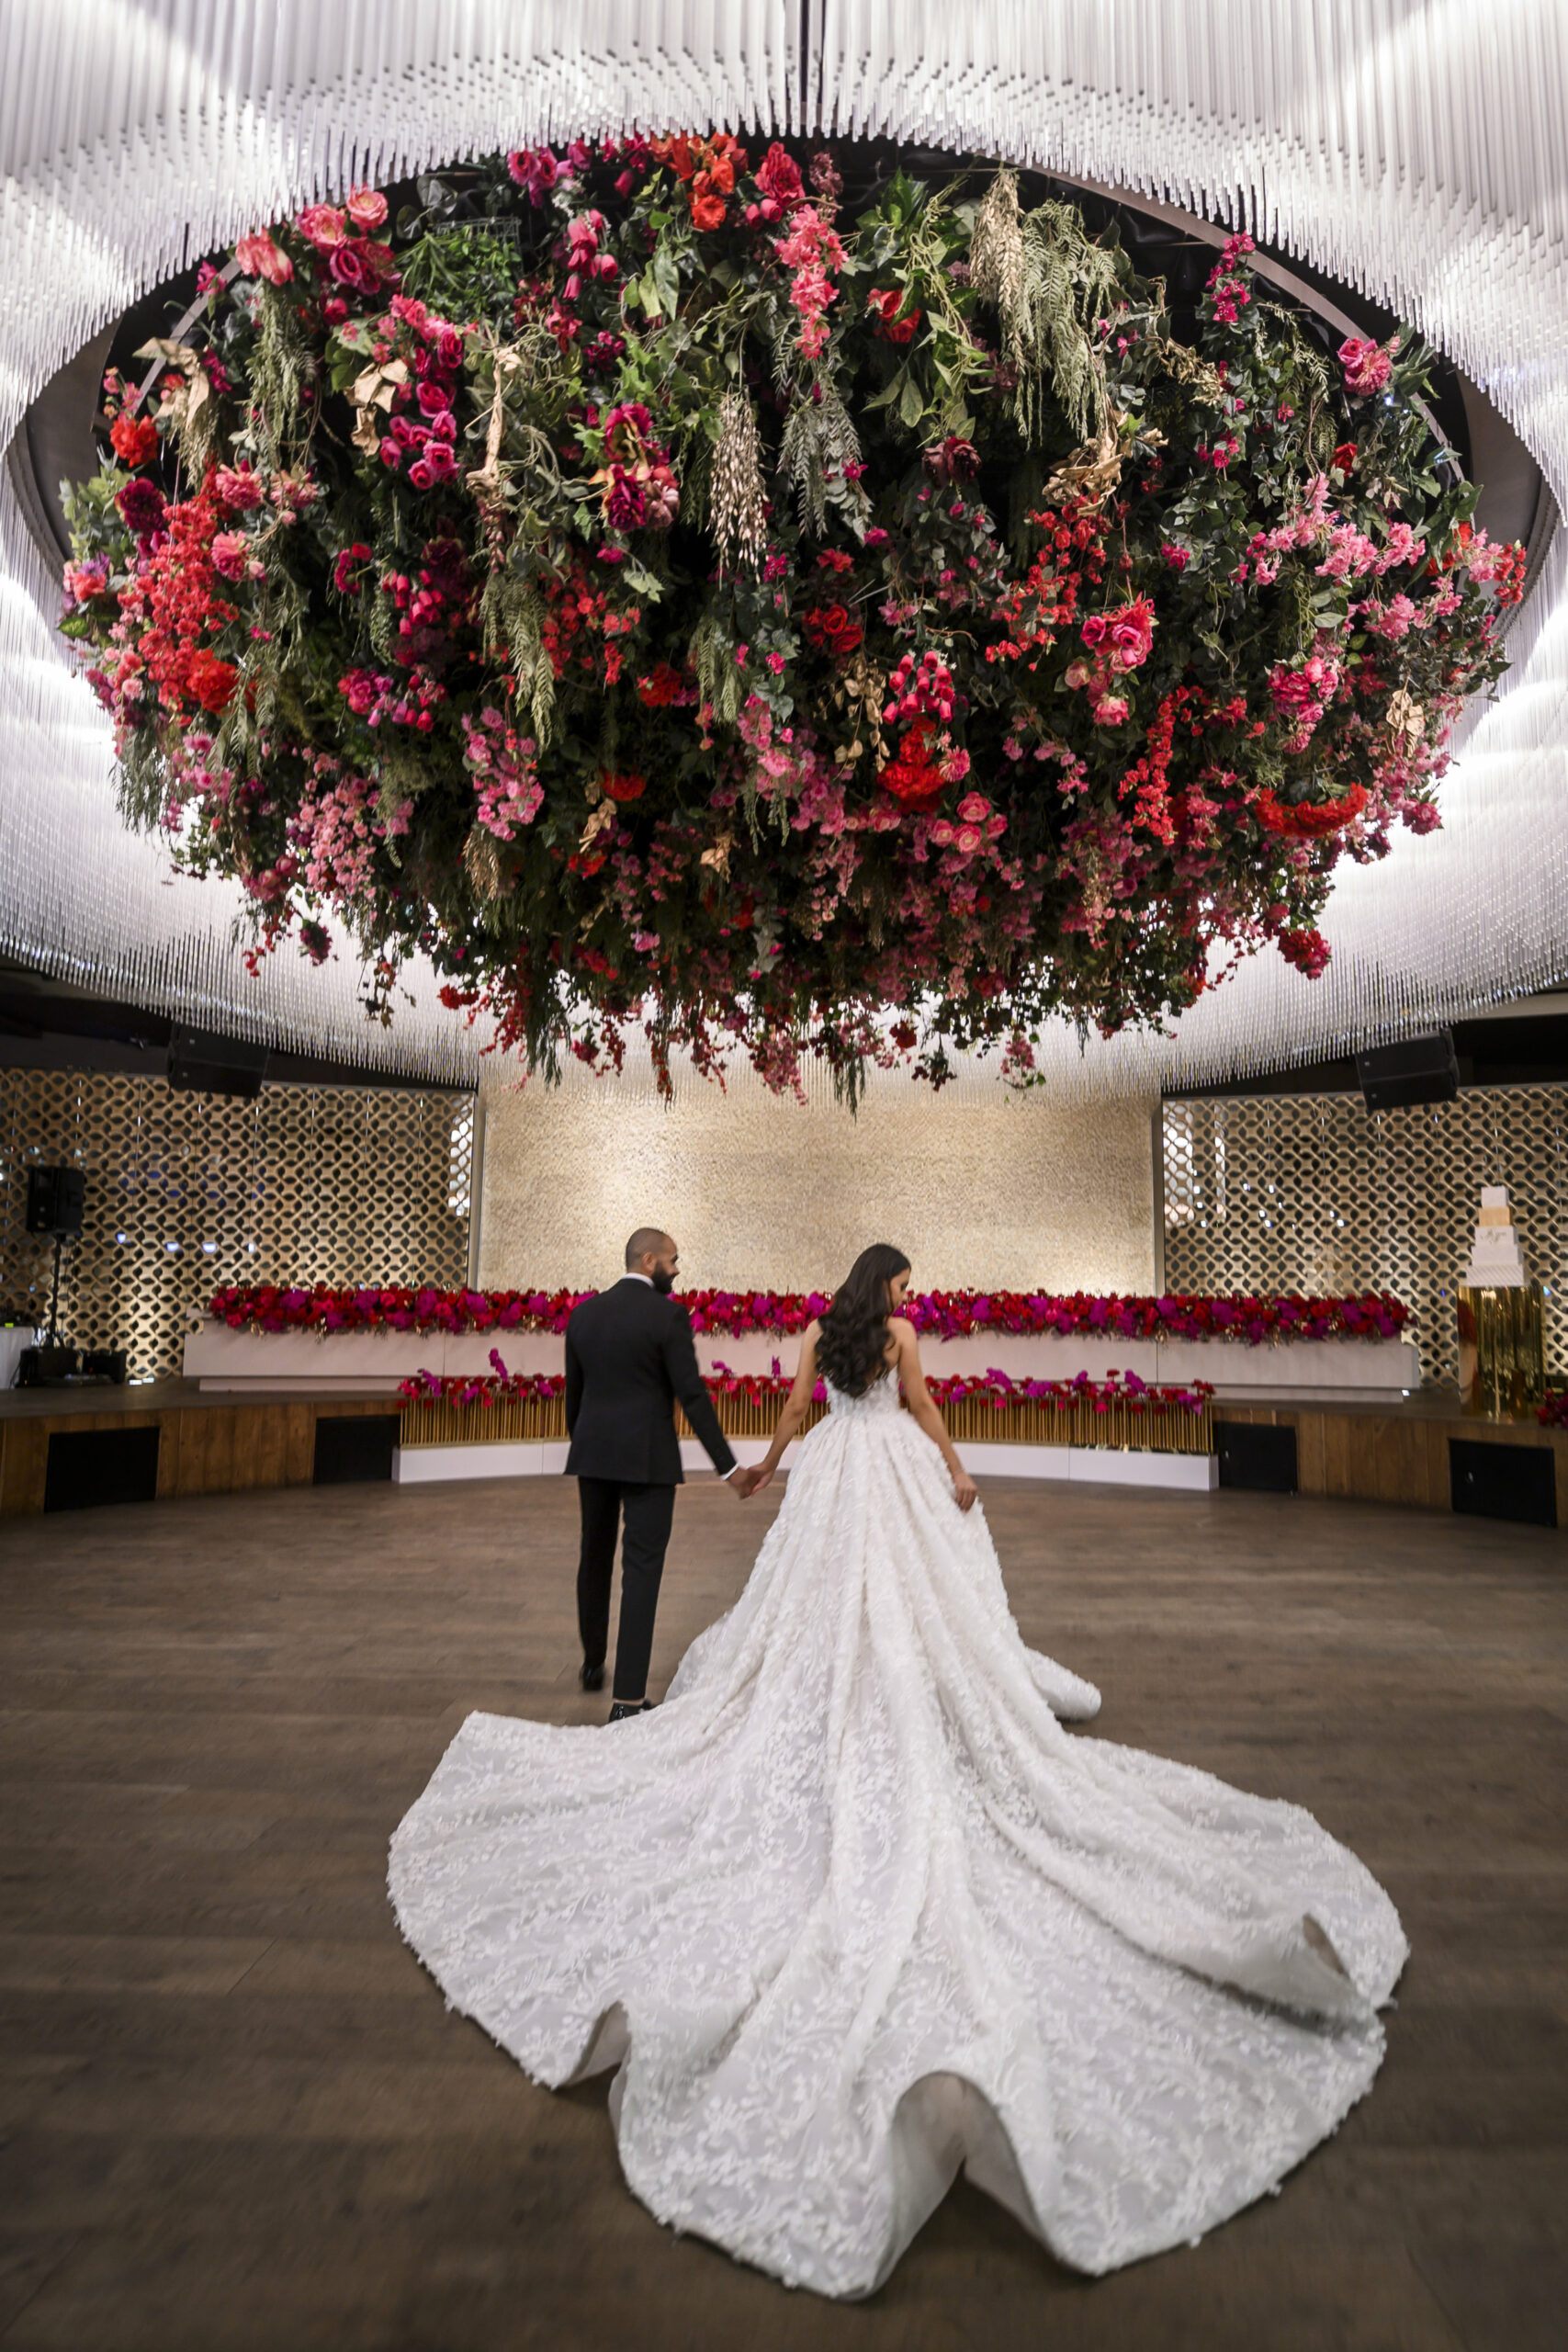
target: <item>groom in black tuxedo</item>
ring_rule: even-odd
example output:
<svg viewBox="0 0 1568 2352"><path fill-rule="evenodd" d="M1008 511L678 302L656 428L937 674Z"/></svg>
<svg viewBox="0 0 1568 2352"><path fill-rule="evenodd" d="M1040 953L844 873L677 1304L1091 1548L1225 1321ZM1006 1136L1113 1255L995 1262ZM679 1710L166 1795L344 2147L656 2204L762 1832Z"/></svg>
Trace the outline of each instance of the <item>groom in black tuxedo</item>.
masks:
<svg viewBox="0 0 1568 2352"><path fill-rule="evenodd" d="M579 1478L582 1534L577 1589L584 1690L602 1689L618 1522L624 1521L621 1610L610 1721L643 1712L658 1595L682 1467L672 1416L677 1399L717 1470L744 1499L754 1476L736 1462L701 1379L688 1314L671 1297L679 1261L673 1238L654 1228L639 1228L626 1244L626 1274L613 1288L578 1305L568 1324L565 1341L566 1415L570 1445L565 1471Z"/></svg>

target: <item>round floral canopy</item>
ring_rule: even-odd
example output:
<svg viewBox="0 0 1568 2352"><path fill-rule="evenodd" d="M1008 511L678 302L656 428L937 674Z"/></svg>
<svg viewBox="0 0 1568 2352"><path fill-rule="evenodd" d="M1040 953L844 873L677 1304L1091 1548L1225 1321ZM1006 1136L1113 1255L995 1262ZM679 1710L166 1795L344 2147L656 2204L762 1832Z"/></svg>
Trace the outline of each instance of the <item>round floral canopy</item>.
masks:
<svg viewBox="0 0 1568 2352"><path fill-rule="evenodd" d="M1316 922L1337 859L1381 857L1394 822L1429 831L1447 740L1464 698L1501 673L1495 608L1519 597L1523 551L1490 544L1423 397L1431 356L1412 337L1331 345L1252 274L1247 237L1228 243L1190 320L1057 194L1030 203L1010 169L976 165L936 186L896 171L846 206L839 156L714 134L514 152L426 180L396 219L376 189L241 239L182 338L145 346L158 372L141 396L109 379L113 459L75 494L66 630L99 649L94 681L116 719L129 817L165 828L185 865L239 876L256 909L256 957L293 934L319 960L342 930L373 968L375 1008L389 1018L401 958L429 954L454 1004L489 1013L534 1062L618 1063L628 1023L645 1023L660 1069L677 1042L711 1069L737 1045L780 1087L812 1049L847 1077L905 1054L940 1081L951 1046L999 1043L1010 1076L1028 1079L1040 1022L1057 1012L1107 1030L1181 1012L1235 959L1270 943L1308 975L1327 960Z"/></svg>

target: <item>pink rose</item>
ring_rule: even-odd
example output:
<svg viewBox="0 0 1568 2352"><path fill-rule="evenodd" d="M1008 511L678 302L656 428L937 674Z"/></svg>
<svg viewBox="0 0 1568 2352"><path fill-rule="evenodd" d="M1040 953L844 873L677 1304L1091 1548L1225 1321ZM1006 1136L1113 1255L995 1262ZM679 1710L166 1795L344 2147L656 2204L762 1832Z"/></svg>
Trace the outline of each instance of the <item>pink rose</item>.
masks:
<svg viewBox="0 0 1568 2352"><path fill-rule="evenodd" d="M559 166L555 156L547 148L535 150L525 149L510 153L507 158L508 172L514 184L523 188L533 205L542 205L559 175Z"/></svg>
<svg viewBox="0 0 1568 2352"><path fill-rule="evenodd" d="M372 289L376 284L377 273L362 247L353 243L344 243L333 248L329 254L329 266L333 280L353 291L365 292Z"/></svg>
<svg viewBox="0 0 1568 2352"><path fill-rule="evenodd" d="M1392 376L1392 352L1397 344L1397 337L1392 338L1389 347L1382 347L1369 338L1352 336L1339 346L1337 355L1344 371L1346 390L1356 397L1371 396L1384 388Z"/></svg>
<svg viewBox="0 0 1568 2352"><path fill-rule="evenodd" d="M972 854L983 846L983 835L975 825L963 825L958 829L955 838L956 847L964 854Z"/></svg>
<svg viewBox="0 0 1568 2352"><path fill-rule="evenodd" d="M318 253L328 254L344 243L347 232L344 213L333 206L319 203L305 208L297 217L297 227Z"/></svg>
<svg viewBox="0 0 1568 2352"><path fill-rule="evenodd" d="M980 824L990 813L990 804L987 798L976 791L969 793L959 802L957 813L961 820L968 824Z"/></svg>
<svg viewBox="0 0 1568 2352"><path fill-rule="evenodd" d="M409 469L409 479L417 488L426 489L456 478L457 471L454 450L451 446L433 438L426 442L423 455Z"/></svg>
<svg viewBox="0 0 1568 2352"><path fill-rule="evenodd" d="M1129 706L1124 697L1108 695L1102 696L1093 705L1092 715L1096 724L1106 726L1119 726L1125 722L1129 714Z"/></svg>
<svg viewBox="0 0 1568 2352"><path fill-rule="evenodd" d="M220 532L215 535L210 544L210 557L214 568L223 578L237 582L244 577L249 551L248 542L243 534L236 532Z"/></svg>
<svg viewBox="0 0 1568 2352"><path fill-rule="evenodd" d="M1138 667L1146 660L1152 648L1154 613L1150 599L1139 598L1124 606L1110 616L1105 633L1114 664L1123 672Z"/></svg>
<svg viewBox="0 0 1568 2352"><path fill-rule="evenodd" d="M388 205L386 197L378 191L367 188L360 188L351 192L346 204L347 217L357 231L367 232L382 225L388 218Z"/></svg>
<svg viewBox="0 0 1568 2352"><path fill-rule="evenodd" d="M241 238L236 244L236 257L243 274L250 277L261 277L275 285L281 285L293 277L293 261L274 242L266 232L260 231Z"/></svg>
<svg viewBox="0 0 1568 2352"><path fill-rule="evenodd" d="M247 465L235 469L219 467L215 475L215 486L218 495L227 506L237 511L251 511L264 503L264 486L254 472Z"/></svg>

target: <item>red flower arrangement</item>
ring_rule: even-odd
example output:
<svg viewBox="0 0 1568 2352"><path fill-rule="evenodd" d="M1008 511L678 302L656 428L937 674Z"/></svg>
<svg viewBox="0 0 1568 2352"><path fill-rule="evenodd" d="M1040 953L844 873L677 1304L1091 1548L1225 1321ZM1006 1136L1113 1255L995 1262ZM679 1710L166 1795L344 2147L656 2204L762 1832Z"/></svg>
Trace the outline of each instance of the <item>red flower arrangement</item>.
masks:
<svg viewBox="0 0 1568 2352"><path fill-rule="evenodd" d="M1389 1294L1370 1293L1336 1299L1292 1294L1273 1296L1138 1295L963 1291L919 1294L906 1300L905 1310L919 1332L943 1340L982 1332L1067 1337L1224 1340L1257 1346L1281 1340L1398 1339L1414 1323L1411 1310ZM564 1289L491 1292L384 1286L351 1287L232 1285L214 1294L208 1311L231 1328L275 1332L311 1329L324 1334L380 1329L454 1334L513 1330L563 1332L574 1306L595 1294ZM680 1294L696 1332L739 1337L758 1332L796 1335L829 1309L830 1295L709 1289Z"/></svg>
<svg viewBox="0 0 1568 2352"><path fill-rule="evenodd" d="M565 1375L510 1374L498 1351L491 1349L489 1361L496 1368L493 1375L439 1375L424 1368L400 1383L398 1393L405 1403L459 1406L478 1404L488 1410L499 1402L510 1399L549 1399L565 1394Z"/></svg>
<svg viewBox="0 0 1568 2352"><path fill-rule="evenodd" d="M1182 1410L1197 1416L1214 1397L1213 1385L1200 1381L1179 1385L1145 1384L1135 1373L1112 1371L1101 1381L1082 1371L1071 1380L1014 1380L994 1368L981 1376L934 1378L927 1385L938 1406L967 1400L987 1405L999 1413L1025 1404L1061 1415L1085 1404L1102 1416L1120 1405L1137 1414ZM440 1375L424 1369L400 1384L399 1396L409 1405L479 1406L487 1410L508 1399L548 1399L564 1394L564 1375L511 1374L496 1350L490 1353L494 1375ZM769 1374L739 1374L718 1363L704 1377L711 1394L759 1403L785 1400L794 1385L775 1361ZM827 1402L826 1385L819 1379L814 1385L814 1401Z"/></svg>
<svg viewBox="0 0 1568 2352"><path fill-rule="evenodd" d="M1303 840L1326 839L1348 825L1363 813L1369 801L1366 789L1356 784L1341 796L1324 803L1284 804L1269 789L1259 791L1253 804L1254 814L1264 830L1280 836Z"/></svg>

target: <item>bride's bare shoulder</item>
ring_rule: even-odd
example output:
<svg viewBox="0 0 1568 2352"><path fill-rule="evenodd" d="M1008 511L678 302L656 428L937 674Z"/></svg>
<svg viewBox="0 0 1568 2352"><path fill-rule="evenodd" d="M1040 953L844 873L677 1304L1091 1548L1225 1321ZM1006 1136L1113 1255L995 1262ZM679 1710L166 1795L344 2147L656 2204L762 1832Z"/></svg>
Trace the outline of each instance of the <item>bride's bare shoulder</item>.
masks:
<svg viewBox="0 0 1568 2352"><path fill-rule="evenodd" d="M913 1322L908 1317L895 1315L888 1317L888 1328L890 1334L900 1350L918 1345L917 1335Z"/></svg>

